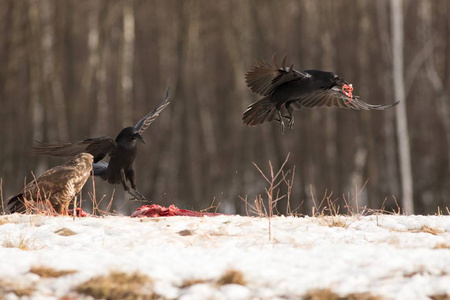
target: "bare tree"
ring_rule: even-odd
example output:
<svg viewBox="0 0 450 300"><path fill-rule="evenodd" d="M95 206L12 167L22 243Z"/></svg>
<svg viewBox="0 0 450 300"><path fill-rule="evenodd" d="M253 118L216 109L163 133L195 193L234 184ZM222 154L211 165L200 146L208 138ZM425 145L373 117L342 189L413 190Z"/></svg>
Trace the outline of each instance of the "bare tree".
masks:
<svg viewBox="0 0 450 300"><path fill-rule="evenodd" d="M122 111L122 126L129 126L132 122L132 104L133 74L134 46L135 38L135 20L132 0L124 1L123 14L123 38L122 47L121 76L122 98L121 96L122 103L121 107Z"/></svg>
<svg viewBox="0 0 450 300"><path fill-rule="evenodd" d="M404 33L402 0L391 0L392 43L393 57L393 74L395 98L401 103L396 107L396 119L399 148L399 157L401 174L402 194L402 202L405 213L410 214L414 213L413 190L413 179L412 174L409 135L407 120L406 102L404 80L404 58L403 54L404 40Z"/></svg>

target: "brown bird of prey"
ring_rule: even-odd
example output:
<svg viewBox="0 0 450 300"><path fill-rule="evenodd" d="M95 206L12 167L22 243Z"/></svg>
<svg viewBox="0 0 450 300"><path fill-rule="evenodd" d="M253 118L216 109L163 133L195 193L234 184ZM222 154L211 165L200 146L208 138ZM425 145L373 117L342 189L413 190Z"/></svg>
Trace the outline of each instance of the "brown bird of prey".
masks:
<svg viewBox="0 0 450 300"><path fill-rule="evenodd" d="M70 202L81 190L90 175L92 169L93 155L86 153L80 153L67 162L62 165L56 166L48 170L31 182L26 185L22 192L10 198L7 203L7 207L10 213L32 211L39 207L47 207L51 205L55 212L60 214L67 213Z"/></svg>
<svg viewBox="0 0 450 300"><path fill-rule="evenodd" d="M94 176L97 176L111 184L122 184L124 189L134 198L145 201L145 197L137 191L135 181L135 172L133 168L133 163L137 153L137 142L145 143L142 134L148 127L159 115L162 111L171 102L168 102L169 94L169 89L167 89L164 99L161 104L146 115L135 126L123 128L114 140L110 137L106 136L86 139L82 141L73 142L62 144L31 148L30 152L38 155L61 156L72 156L82 152L86 152L94 155L94 162L93 166ZM110 156L109 163L100 161L108 155ZM127 181L129 181L131 188L128 186Z"/></svg>
<svg viewBox="0 0 450 300"><path fill-rule="evenodd" d="M286 67L286 56L282 59L281 66L277 63L276 55L274 53L273 60L273 65L264 60L255 63L252 69L245 76L247 84L251 91L265 97L260 100L250 105L244 113L242 118L245 125L255 126L267 122L276 121L280 123L283 132L285 127L284 119L288 120L288 127L292 129L294 124L293 110L298 110L304 107L308 108L321 107L333 107L360 110L383 110L399 103L397 102L390 105L376 105L368 104L352 94L353 89L352 85L334 73L317 70L307 70L299 71L294 69L293 65Z"/></svg>

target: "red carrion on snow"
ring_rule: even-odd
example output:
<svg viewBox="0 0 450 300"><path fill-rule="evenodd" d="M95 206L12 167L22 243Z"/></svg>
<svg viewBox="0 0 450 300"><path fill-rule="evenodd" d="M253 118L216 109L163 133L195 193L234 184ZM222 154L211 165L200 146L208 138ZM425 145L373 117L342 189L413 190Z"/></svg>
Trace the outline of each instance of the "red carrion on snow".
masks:
<svg viewBox="0 0 450 300"><path fill-rule="evenodd" d="M78 207L77 207L75 211L76 211L76 217L91 217L92 215L84 211L82 208ZM68 211L69 216L73 216L73 209Z"/></svg>
<svg viewBox="0 0 450 300"><path fill-rule="evenodd" d="M136 210L130 217L158 217L181 216L199 217L206 216L217 216L222 214L216 213L209 213L197 212L188 210L180 209L174 205L170 205L168 208L155 204L150 205L145 205L138 208Z"/></svg>

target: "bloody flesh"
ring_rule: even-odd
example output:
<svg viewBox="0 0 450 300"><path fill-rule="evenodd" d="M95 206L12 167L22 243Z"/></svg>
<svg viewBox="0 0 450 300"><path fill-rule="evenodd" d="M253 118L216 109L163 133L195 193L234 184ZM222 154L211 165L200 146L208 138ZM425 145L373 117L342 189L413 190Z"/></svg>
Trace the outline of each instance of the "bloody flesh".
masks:
<svg viewBox="0 0 450 300"><path fill-rule="evenodd" d="M350 98L349 102L351 102L353 98L352 91L353 91L353 87L352 84L346 85L348 84L343 84L342 89L342 91L346 96Z"/></svg>

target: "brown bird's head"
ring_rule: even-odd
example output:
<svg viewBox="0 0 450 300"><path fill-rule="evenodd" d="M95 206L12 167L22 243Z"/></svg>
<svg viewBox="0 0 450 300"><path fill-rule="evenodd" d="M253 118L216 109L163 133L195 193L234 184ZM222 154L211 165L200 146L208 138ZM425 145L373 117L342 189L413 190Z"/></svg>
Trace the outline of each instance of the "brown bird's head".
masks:
<svg viewBox="0 0 450 300"><path fill-rule="evenodd" d="M74 166L78 167L76 168L81 168L85 170L90 170L92 167L93 159L93 155L92 155L88 153L80 153L73 157L72 159L65 163L65 165Z"/></svg>

